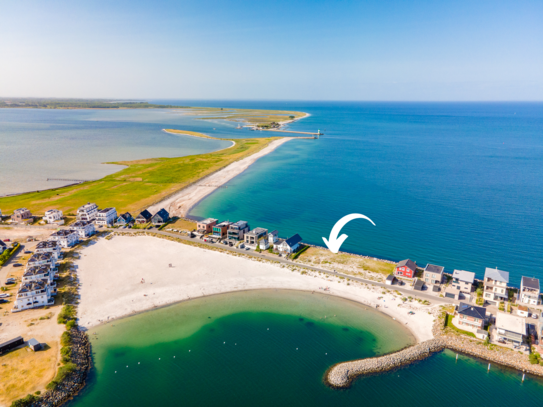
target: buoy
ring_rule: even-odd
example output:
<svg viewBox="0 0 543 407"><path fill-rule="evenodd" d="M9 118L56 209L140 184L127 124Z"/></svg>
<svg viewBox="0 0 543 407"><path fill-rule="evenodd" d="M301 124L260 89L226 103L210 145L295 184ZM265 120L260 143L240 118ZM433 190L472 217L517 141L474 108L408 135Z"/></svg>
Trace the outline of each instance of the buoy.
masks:
<svg viewBox="0 0 543 407"><path fill-rule="evenodd" d="M141 362L138 362L138 366L140 363Z"/></svg>
<svg viewBox="0 0 543 407"><path fill-rule="evenodd" d="M117 373L117 371L114 372Z"/></svg>
<svg viewBox="0 0 543 407"><path fill-rule="evenodd" d="M327 353L324 354L327 355Z"/></svg>
<svg viewBox="0 0 543 407"><path fill-rule="evenodd" d="M269 331L269 328L266 329Z"/></svg>
<svg viewBox="0 0 543 407"><path fill-rule="evenodd" d="M225 344L225 342L222 343Z"/></svg>
<svg viewBox="0 0 543 407"><path fill-rule="evenodd" d="M177 356L172 357L175 358Z"/></svg>
<svg viewBox="0 0 543 407"><path fill-rule="evenodd" d="M490 369L491 365L489 362L488 367L488 372Z"/></svg>
<svg viewBox="0 0 543 407"><path fill-rule="evenodd" d="M298 350L298 348L295 349Z"/></svg>
<svg viewBox="0 0 543 407"><path fill-rule="evenodd" d="M128 365L125 367L128 368Z"/></svg>
<svg viewBox="0 0 543 407"><path fill-rule="evenodd" d="M525 374L523 374L522 381L522 383L525 379Z"/></svg>
<svg viewBox="0 0 543 407"><path fill-rule="evenodd" d="M157 359L160 360L161 360L161 358Z"/></svg>

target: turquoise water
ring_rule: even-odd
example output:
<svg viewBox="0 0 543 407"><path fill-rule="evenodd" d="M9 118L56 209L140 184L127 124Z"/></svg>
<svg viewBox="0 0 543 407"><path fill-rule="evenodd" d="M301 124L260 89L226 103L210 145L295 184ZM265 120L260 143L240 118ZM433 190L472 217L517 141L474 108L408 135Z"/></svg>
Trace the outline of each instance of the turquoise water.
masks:
<svg viewBox="0 0 543 407"><path fill-rule="evenodd" d="M543 382L530 377L522 385L520 373L493 367L488 374L485 363L463 356L456 363L452 352L445 352L409 367L385 374L358 379L348 391L331 390L322 383L325 371L334 363L346 360L380 355L413 343L413 338L401 325L378 312L352 302L322 295L288 291L256 291L223 295L194 300L131 317L92 330L94 366L86 388L69 406L134 406L165 405L206 406L256 406L297 405L301 406L364 405L387 406L401 404L407 406L503 405L537 403L543 391Z"/></svg>
<svg viewBox="0 0 543 407"><path fill-rule="evenodd" d="M211 128L212 123L197 121L188 116L177 115L167 110L124 110L118 111L11 109L0 109L0 195L17 193L56 187L65 185L69 182L47 181L47 178L78 179L86 180L97 179L124 168L116 165L101 164L106 162L158 157L171 157L205 153L228 147L230 142L167 134L161 131L164 128L179 128L190 130Z"/></svg>

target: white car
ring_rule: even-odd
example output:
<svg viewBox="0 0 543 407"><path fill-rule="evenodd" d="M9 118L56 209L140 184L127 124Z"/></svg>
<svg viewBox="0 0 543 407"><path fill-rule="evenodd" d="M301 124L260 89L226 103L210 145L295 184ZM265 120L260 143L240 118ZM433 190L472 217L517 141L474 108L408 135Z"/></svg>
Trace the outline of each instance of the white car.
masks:
<svg viewBox="0 0 543 407"><path fill-rule="evenodd" d="M0 294L0 298L6 298L10 297L11 294L7 293L2 293L4 294Z"/></svg>

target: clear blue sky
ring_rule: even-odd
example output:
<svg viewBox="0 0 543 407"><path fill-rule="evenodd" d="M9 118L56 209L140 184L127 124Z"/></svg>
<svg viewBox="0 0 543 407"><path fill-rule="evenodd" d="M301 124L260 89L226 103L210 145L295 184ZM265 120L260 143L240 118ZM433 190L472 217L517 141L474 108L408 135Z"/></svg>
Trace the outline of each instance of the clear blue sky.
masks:
<svg viewBox="0 0 543 407"><path fill-rule="evenodd" d="M0 8L0 96L141 98L360 100L543 100L543 1L404 1L299 1L295 0L219 1L113 1L46 1L2 0Z"/></svg>

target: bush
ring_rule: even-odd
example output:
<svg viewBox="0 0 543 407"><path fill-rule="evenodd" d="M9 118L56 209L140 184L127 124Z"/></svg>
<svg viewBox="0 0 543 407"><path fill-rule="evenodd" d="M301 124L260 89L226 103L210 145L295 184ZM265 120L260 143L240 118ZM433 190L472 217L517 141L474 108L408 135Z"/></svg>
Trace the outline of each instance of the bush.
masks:
<svg viewBox="0 0 543 407"><path fill-rule="evenodd" d="M75 320L71 320L66 323L66 329L70 330L71 329L77 326L77 324Z"/></svg>
<svg viewBox="0 0 543 407"><path fill-rule="evenodd" d="M70 362L65 365L59 368L58 372L56 376L46 387L47 389L52 390L56 389L59 384L65 379L68 374L72 372L76 369L76 365Z"/></svg>
<svg viewBox="0 0 543 407"><path fill-rule="evenodd" d="M294 260L298 258L302 253L308 250L310 246L306 246L308 245L305 246L299 250L294 254L292 256L292 260Z"/></svg>
<svg viewBox="0 0 543 407"><path fill-rule="evenodd" d="M72 339L71 335L69 331L65 331L61 336L61 344L63 347L68 346L70 346L72 343Z"/></svg>
<svg viewBox="0 0 543 407"><path fill-rule="evenodd" d="M536 352L537 353L531 353L529 356L529 362L532 364L536 364L540 363L540 354Z"/></svg>
<svg viewBox="0 0 543 407"><path fill-rule="evenodd" d="M16 400L12 402L11 407L24 407L29 406L39 400L39 397L36 396L29 393L26 397Z"/></svg>
<svg viewBox="0 0 543 407"><path fill-rule="evenodd" d="M65 324L69 321L75 319L76 313L75 309L73 305L65 305L59 313L57 318L57 322L60 324Z"/></svg>

